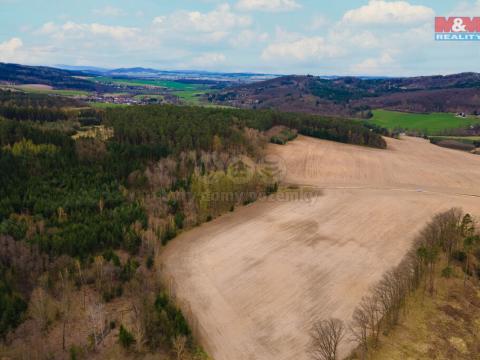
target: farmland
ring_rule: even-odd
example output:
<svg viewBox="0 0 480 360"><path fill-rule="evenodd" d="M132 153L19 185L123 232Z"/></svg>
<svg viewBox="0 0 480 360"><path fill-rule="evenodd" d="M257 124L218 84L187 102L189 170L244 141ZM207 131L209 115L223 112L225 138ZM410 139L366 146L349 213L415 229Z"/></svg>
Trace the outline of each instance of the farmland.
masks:
<svg viewBox="0 0 480 360"><path fill-rule="evenodd" d="M89 78L90 80L99 83L112 86L129 87L135 87L144 88L148 91L148 97L155 98L164 99L166 94L170 94L176 96L184 103L190 105L200 105L200 96L206 93L211 88L207 85L199 83L189 83L177 81L154 79L113 78L104 76L102 77ZM147 95L143 95L135 95L134 98L138 99Z"/></svg>
<svg viewBox="0 0 480 360"><path fill-rule="evenodd" d="M165 277L194 327L194 331L204 347L217 360L231 359L231 354L236 354L236 359L291 359L306 360L310 325L317 319L333 316L348 322L356 305L385 271L399 262L419 230L432 215L457 205L474 214L480 214L478 179L480 175L480 158L473 155L433 146L425 140L412 138L388 141L388 150L380 150L302 137L283 146L271 145L269 151L286 169L284 183L299 186L303 192L315 189L315 196L298 201L287 201L286 193L281 192L274 198L248 206L184 234L172 242L161 256ZM341 348L342 355L346 355L353 345L347 342Z"/></svg>
<svg viewBox="0 0 480 360"><path fill-rule="evenodd" d="M454 114L444 113L418 114L399 112L384 110L373 110L373 118L368 121L391 130L395 130L398 129L425 133L429 135L436 135L440 134L444 131L453 129L464 128L468 126L480 123L480 118L472 116L465 118L458 117Z"/></svg>
<svg viewBox="0 0 480 360"><path fill-rule="evenodd" d="M191 105L195 105L200 104L200 96L206 93L206 90L186 90L182 91L174 91L173 94L177 96L181 99L187 104Z"/></svg>
<svg viewBox="0 0 480 360"><path fill-rule="evenodd" d="M29 93L44 94L56 95L67 96L67 97L72 96L87 96L90 92L79 90L72 90L54 89L50 86L38 84L25 84L27 85L5 86L1 86L6 89L10 89L22 91Z"/></svg>
<svg viewBox="0 0 480 360"><path fill-rule="evenodd" d="M148 79L132 79L122 78L122 79L106 77L98 77L94 78L89 78L96 82L104 83L109 84L116 84L132 86L150 86L166 88L173 90L180 91L195 90L203 87L202 85L179 82L166 80Z"/></svg>

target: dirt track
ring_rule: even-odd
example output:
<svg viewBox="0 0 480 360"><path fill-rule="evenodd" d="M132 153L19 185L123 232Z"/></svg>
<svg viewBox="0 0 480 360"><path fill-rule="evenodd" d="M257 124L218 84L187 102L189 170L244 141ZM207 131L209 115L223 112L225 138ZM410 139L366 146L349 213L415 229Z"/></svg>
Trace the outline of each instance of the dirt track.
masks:
<svg viewBox="0 0 480 360"><path fill-rule="evenodd" d="M208 353L216 360L308 360L305 350L308 342L308 330L313 320L332 316L348 321L356 304L385 271L399 261L418 231L433 214L457 205L480 217L480 157L434 146L421 139L388 140L389 150L375 150L302 137L286 146L270 146L269 151L285 160L287 171L285 182L313 186L324 189L324 194L309 201L286 201L258 202L184 234L170 244L162 257L165 277L172 279L175 292L185 311L196 318L195 330ZM351 345L347 343L341 349L345 353Z"/></svg>

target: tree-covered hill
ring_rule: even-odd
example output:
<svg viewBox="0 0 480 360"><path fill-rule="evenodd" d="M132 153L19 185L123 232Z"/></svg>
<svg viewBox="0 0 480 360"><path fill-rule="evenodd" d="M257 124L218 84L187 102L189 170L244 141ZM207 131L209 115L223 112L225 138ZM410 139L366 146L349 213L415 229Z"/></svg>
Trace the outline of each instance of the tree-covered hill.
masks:
<svg viewBox="0 0 480 360"><path fill-rule="evenodd" d="M57 103L55 108L50 107L49 99L4 94L0 99L0 112L10 119L0 118L0 310L3 315L0 321L0 338L7 338L15 328L32 317L41 329L39 336L58 324L58 319L45 312L34 312L45 308L37 302L49 300L64 323L69 321L65 308L59 307L65 299L66 284L73 283L78 292L87 288L107 303L121 297L124 292L133 291L155 323L138 323L149 349L172 351L175 338L184 336L193 350L191 334L180 312L170 303L156 300L166 298L160 287L137 285L149 281L157 247L164 245L182 231L210 220L237 207L277 191L279 182L267 173L260 173L247 165L259 161L268 138L263 132L277 125L298 130L303 134L336 141L381 148L386 146L379 129L371 129L351 120L263 111L166 106L143 106L102 110L78 110L74 114ZM104 136L97 136L95 131L87 132L88 127L103 130ZM235 194L218 200L214 194ZM71 136L77 130L81 136Z"/></svg>
<svg viewBox="0 0 480 360"><path fill-rule="evenodd" d="M247 127L265 131L277 125L281 125L298 130L300 134L335 141L381 148L385 148L386 144L380 134L386 135L386 131L380 128L370 127L359 121L332 117L318 116L295 113L284 113L267 110L258 111L250 110L186 107L164 106L152 106L148 107L135 107L124 109L109 109L106 114L106 121L115 128L115 138L121 143L133 145L166 146L171 151L177 151L181 149L200 148L205 149L215 132L229 137L229 141L235 140L231 136L232 127L242 128Z"/></svg>
<svg viewBox="0 0 480 360"><path fill-rule="evenodd" d="M30 66L14 64L0 63L0 82L4 82L16 84L42 84L51 86L60 89L74 89L90 91L95 91L99 89L99 85L81 78L86 73L59 69L48 67Z"/></svg>

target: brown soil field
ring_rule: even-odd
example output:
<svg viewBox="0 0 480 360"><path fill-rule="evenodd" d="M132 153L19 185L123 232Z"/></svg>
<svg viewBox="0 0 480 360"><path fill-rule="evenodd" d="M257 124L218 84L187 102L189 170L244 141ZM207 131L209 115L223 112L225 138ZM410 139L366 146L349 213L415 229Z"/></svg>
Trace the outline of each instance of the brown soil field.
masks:
<svg viewBox="0 0 480 360"><path fill-rule="evenodd" d="M25 84L23 85L16 86L19 88L24 89L45 90L53 90L53 87L49 85L41 84Z"/></svg>
<svg viewBox="0 0 480 360"><path fill-rule="evenodd" d="M308 360L309 328L316 319L334 317L349 321L357 303L381 277L384 272L399 262L418 232L435 213L457 206L480 217L480 156L434 146L422 139L406 138L399 140L388 139L389 150L379 150L302 137L284 146L270 145L268 152L283 159L286 169L285 183L311 186L322 191L323 195L289 201L285 199L291 192L252 204L181 235L168 245L161 257L162 271L183 310L192 323L194 332L200 342L215 360ZM344 356L354 344L344 341L341 351Z"/></svg>

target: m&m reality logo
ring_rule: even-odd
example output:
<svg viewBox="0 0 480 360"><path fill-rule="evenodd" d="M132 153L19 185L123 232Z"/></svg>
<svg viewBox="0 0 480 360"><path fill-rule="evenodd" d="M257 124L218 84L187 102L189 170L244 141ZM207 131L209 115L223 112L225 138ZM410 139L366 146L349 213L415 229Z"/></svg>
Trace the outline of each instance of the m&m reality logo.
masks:
<svg viewBox="0 0 480 360"><path fill-rule="evenodd" d="M480 17L435 17L435 40L440 41L480 41Z"/></svg>

